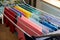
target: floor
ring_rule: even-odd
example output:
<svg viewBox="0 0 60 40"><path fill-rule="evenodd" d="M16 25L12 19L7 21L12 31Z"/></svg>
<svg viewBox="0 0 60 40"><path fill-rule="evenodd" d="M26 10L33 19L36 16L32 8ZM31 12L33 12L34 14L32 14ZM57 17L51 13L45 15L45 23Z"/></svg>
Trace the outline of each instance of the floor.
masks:
<svg viewBox="0 0 60 40"><path fill-rule="evenodd" d="M18 38L14 32L13 34L9 31L9 27L7 27L3 24L0 24L0 40L18 40Z"/></svg>

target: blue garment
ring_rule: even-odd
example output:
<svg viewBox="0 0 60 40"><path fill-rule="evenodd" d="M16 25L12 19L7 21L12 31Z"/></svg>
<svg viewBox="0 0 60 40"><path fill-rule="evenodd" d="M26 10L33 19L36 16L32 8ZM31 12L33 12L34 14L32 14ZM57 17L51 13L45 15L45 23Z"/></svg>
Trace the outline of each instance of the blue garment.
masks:
<svg viewBox="0 0 60 40"><path fill-rule="evenodd" d="M44 25L35 20L36 19L30 18L30 20L38 25L43 28L42 30L43 34L46 34L50 32L51 32L55 31L51 29L52 28L47 27Z"/></svg>
<svg viewBox="0 0 60 40"><path fill-rule="evenodd" d="M54 25L52 25L45 21L41 22L40 20L40 23L54 30L55 31L59 30L58 29L58 27Z"/></svg>
<svg viewBox="0 0 60 40"><path fill-rule="evenodd" d="M48 14L44 14L43 16L42 14L42 18L45 20L47 20L52 24L57 25L55 26L60 27L60 19L59 19Z"/></svg>
<svg viewBox="0 0 60 40"><path fill-rule="evenodd" d="M58 27L45 20L40 18L41 17L37 16L39 17L35 16L30 17L32 18L39 22L47 27L48 27L55 31L58 30Z"/></svg>

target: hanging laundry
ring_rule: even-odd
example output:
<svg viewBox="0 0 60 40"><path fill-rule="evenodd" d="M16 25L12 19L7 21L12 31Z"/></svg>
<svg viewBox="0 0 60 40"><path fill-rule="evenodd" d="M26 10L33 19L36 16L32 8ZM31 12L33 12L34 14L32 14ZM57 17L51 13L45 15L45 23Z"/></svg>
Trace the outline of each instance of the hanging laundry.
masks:
<svg viewBox="0 0 60 40"><path fill-rule="evenodd" d="M30 6L29 7L25 5L18 5L28 11L33 12L31 13L36 12L33 8L32 10Z"/></svg>
<svg viewBox="0 0 60 40"><path fill-rule="evenodd" d="M36 11L34 12L38 15L39 14L40 14L42 13L38 10L34 8L28 4L23 4L25 5L31 9ZM36 12L37 12L38 13L36 13Z"/></svg>
<svg viewBox="0 0 60 40"><path fill-rule="evenodd" d="M28 33L32 36L32 35L37 36L39 35L37 34L42 35L42 27L39 26L25 17L23 16L20 18L19 16L18 19L17 25L18 25L22 28ZM25 27L24 25L25 23ZM22 23L19 23L20 22ZM32 29L33 29L33 30L32 31ZM27 30L28 30L28 31L27 32ZM29 30L30 30L30 31L29 32Z"/></svg>
<svg viewBox="0 0 60 40"><path fill-rule="evenodd" d="M31 16L31 13L22 8L18 6L15 6L14 8L24 13L24 15L28 18L32 17Z"/></svg>
<svg viewBox="0 0 60 40"><path fill-rule="evenodd" d="M44 25L35 20L36 19L30 18L31 21L42 27L43 34L46 34L50 32L51 32L55 31L51 29L52 28L47 27Z"/></svg>
<svg viewBox="0 0 60 40"><path fill-rule="evenodd" d="M4 14L8 16L14 23L16 23L15 16L16 18L16 14L7 7L5 7L5 9ZM10 30L13 34L15 30L15 25L14 27L13 23L11 23L7 18L6 23L8 21L7 25L8 24L10 28Z"/></svg>
<svg viewBox="0 0 60 40"><path fill-rule="evenodd" d="M39 16L40 16L41 12L29 6L23 5L18 5L28 11L30 11L30 12Z"/></svg>
<svg viewBox="0 0 60 40"><path fill-rule="evenodd" d="M25 14L22 13L20 12L19 11L14 9L15 8L10 8L11 11L15 12L16 16L16 17L15 21L19 15L20 17Z"/></svg>
<svg viewBox="0 0 60 40"><path fill-rule="evenodd" d="M31 14L31 17L36 18L37 17L38 20L39 16L36 16L37 15L30 13L32 12L28 12ZM22 11L26 12L28 10L24 11L25 9ZM18 8L18 10L19 10L19 9ZM26 15L26 14L25 13L25 15Z"/></svg>
<svg viewBox="0 0 60 40"><path fill-rule="evenodd" d="M15 11L15 13L21 13L19 11L17 12L17 10L13 8L10 10ZM36 22L41 26L37 21L34 22ZM49 30L45 30L48 31L50 30L51 33L51 31L48 27ZM31 19L33 23L34 20ZM43 30L44 30L44 29L43 28Z"/></svg>
<svg viewBox="0 0 60 40"><path fill-rule="evenodd" d="M38 30L36 30L37 28L33 26L34 24L32 25L32 22L30 26L32 25L32 27L31 27L33 30L35 30L33 31L34 34L35 34L34 31L38 32L35 36L39 34L39 35L42 34L42 30L41 30L41 27L38 28L40 32L38 32ZM27 22L27 20L24 19L24 17L23 18L24 20ZM25 25L27 25L29 27L29 25L28 25L25 23ZM25 26L21 24L22 26ZM22 22L24 21L21 20ZM30 24L29 22L28 23ZM35 25L36 26L36 24ZM38 25L37 26L38 27ZM31 34L31 35L33 35ZM26 18L27 19L27 18ZM20 20L19 20L20 21ZM27 30L26 31L27 31ZM30 32L31 33L31 32Z"/></svg>
<svg viewBox="0 0 60 40"><path fill-rule="evenodd" d="M17 10L13 8L13 9L11 10L16 12ZM48 31L50 30L47 30L44 32ZM18 12L19 14L19 11ZM33 22L33 21L32 20L32 22ZM40 24L40 26L41 26L41 25ZM43 30L44 30L44 29L43 28Z"/></svg>
<svg viewBox="0 0 60 40"><path fill-rule="evenodd" d="M5 7L5 12L6 14L10 19L15 22L16 15L17 14L12 11L7 7ZM10 16L8 16L8 15L9 15ZM10 18L11 17L13 18ZM15 17L15 18L14 19L14 17Z"/></svg>
<svg viewBox="0 0 60 40"><path fill-rule="evenodd" d="M25 37L23 32L16 27L15 30L17 31L18 35L18 39L20 40L22 38L25 40ZM17 10L13 9L15 8L10 8L11 10L17 14L17 18L14 20L16 20L19 21L17 19L19 15L20 18L23 14ZM16 23L17 23L17 22L16 21Z"/></svg>
<svg viewBox="0 0 60 40"><path fill-rule="evenodd" d="M57 25L55 26L60 27L60 19L55 17L56 16L53 16L49 14L43 14L42 17L43 19L48 21L52 24Z"/></svg>
<svg viewBox="0 0 60 40"><path fill-rule="evenodd" d="M22 7L16 6L13 8L11 8L5 7L4 14L5 14L15 23L26 32L32 36L40 36L46 34L48 34L50 32L57 31L58 29L58 27L50 23L51 22L47 20L48 18L48 16L47 19L41 19L44 18L44 17L42 17L47 15L42 15L40 18L40 13L43 13L33 8L32 10L32 7L29 7L25 5L21 5L23 6L19 5ZM8 20L7 24L8 23L9 23L11 32L14 32L15 28L15 27L7 18L6 22ZM38 14L39 14L39 15L38 16ZM50 20L51 19L49 19L49 20ZM11 26L11 24L12 24L12 25ZM18 31L19 31L19 30L18 29ZM27 32L27 30L28 30L28 31ZM45 18L46 18L46 17L45 17Z"/></svg>
<svg viewBox="0 0 60 40"><path fill-rule="evenodd" d="M51 28L51 29L56 31L57 29L58 31L58 27L55 25L50 23L50 22L40 18L36 17L33 18L32 16L33 20L34 19L40 23L46 26L47 27ZM49 25L49 26L48 27L48 25Z"/></svg>
<svg viewBox="0 0 60 40"><path fill-rule="evenodd" d="M14 8L9 8L13 11L16 12L16 13L18 16L25 15L21 12L20 12Z"/></svg>
<svg viewBox="0 0 60 40"><path fill-rule="evenodd" d="M13 11L18 12L12 9ZM20 25L20 24L19 24ZM20 26L21 27L21 26Z"/></svg>
<svg viewBox="0 0 60 40"><path fill-rule="evenodd" d="M40 23L54 30L55 31L59 30L58 29L58 27L50 24L47 22L45 21L41 22L40 20Z"/></svg>
<svg viewBox="0 0 60 40"><path fill-rule="evenodd" d="M42 24L56 31L58 28L55 25L48 23L48 21L45 22L45 21L42 23L41 20L38 17L37 18L35 18L35 16L33 17L38 20L37 21L39 21ZM32 16L31 16L32 17ZM38 19L37 18L38 18ZM46 23L46 24L45 24ZM47 23L48 23L48 24ZM49 26L48 26L49 25Z"/></svg>
<svg viewBox="0 0 60 40"><path fill-rule="evenodd" d="M4 16L6 15L2 16L4 17L4 23L7 25L5 26L9 26L9 20ZM6 7L4 10L4 14L6 14L7 16L7 13L5 11Z"/></svg>

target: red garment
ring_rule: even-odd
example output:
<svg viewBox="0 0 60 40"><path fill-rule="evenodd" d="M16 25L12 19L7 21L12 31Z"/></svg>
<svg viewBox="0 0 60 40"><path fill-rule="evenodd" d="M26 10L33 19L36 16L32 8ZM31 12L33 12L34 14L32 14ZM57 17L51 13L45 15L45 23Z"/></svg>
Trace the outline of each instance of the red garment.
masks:
<svg viewBox="0 0 60 40"><path fill-rule="evenodd" d="M8 27L9 26L8 22L10 21L4 16L3 15L5 25Z"/></svg>
<svg viewBox="0 0 60 40"><path fill-rule="evenodd" d="M8 16L14 23L16 22L15 17L16 16L15 12L14 12L8 9L10 8L6 7L4 11L4 14ZM10 31L13 33L15 30L15 26L9 21L7 20L9 19L4 20L6 21L6 24L8 24L10 28Z"/></svg>
<svg viewBox="0 0 60 40"><path fill-rule="evenodd" d="M18 32L18 39L21 40L26 40L23 32L17 28L16 27L16 31Z"/></svg>

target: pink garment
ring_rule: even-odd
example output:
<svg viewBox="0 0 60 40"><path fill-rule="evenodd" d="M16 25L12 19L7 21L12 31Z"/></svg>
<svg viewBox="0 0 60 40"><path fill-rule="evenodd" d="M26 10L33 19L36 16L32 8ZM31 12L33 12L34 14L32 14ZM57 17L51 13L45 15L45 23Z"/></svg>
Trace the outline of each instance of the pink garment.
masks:
<svg viewBox="0 0 60 40"><path fill-rule="evenodd" d="M22 17L18 17L17 25L21 28L26 32L32 36L41 36L42 35L42 28L25 17L23 16ZM23 25L24 23L26 26ZM35 31L36 33L32 32ZM38 33L39 35L35 34ZM31 29L30 31L29 29ZM32 31L32 30L34 30ZM22 23L22 24L21 24ZM27 27L28 27L28 28Z"/></svg>

